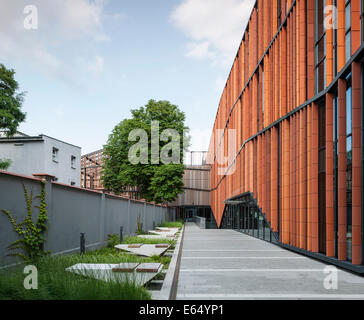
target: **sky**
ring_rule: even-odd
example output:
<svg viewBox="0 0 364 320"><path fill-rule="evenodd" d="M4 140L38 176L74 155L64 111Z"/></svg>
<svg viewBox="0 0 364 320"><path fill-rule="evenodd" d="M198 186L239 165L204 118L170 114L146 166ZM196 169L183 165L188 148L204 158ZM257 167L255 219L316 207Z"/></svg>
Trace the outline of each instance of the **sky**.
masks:
<svg viewBox="0 0 364 320"><path fill-rule="evenodd" d="M81 147L84 154L100 149L106 142L114 126L124 119L130 117L130 111L146 104L150 99L167 100L176 105L186 114L186 123L192 137L191 151L203 151L207 149L220 98L255 0L11 0L0 0L0 63L15 70L20 89L26 93L23 109L27 114L26 121L20 125L19 131L31 135L45 134ZM30 20L36 12L37 19ZM27 11L27 5L33 6ZM29 24L36 28L29 29Z"/></svg>

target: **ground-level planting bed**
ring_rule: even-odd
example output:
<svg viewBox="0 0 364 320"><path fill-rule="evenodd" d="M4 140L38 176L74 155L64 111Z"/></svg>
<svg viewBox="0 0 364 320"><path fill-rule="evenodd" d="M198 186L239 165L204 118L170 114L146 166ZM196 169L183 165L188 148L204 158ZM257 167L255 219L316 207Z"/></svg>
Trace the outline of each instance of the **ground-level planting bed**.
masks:
<svg viewBox="0 0 364 320"><path fill-rule="evenodd" d="M151 300L151 294L148 290L148 285L141 287L129 282L105 282L66 271L67 268L80 263L89 264L109 264L132 263L159 263L163 264L163 269L167 270L171 261L171 257L165 256L140 257L129 253L120 251L115 249L114 245L120 242L117 235L112 235L108 241L108 247L101 249L87 252L83 255L77 254L54 256L47 256L31 264L36 266L38 271L38 290L26 290L24 287L24 268L25 264L0 270L0 300ZM169 244L172 251L175 247L177 241L173 239L146 239L133 236L123 238L123 244ZM163 280L165 275L161 272L153 280ZM167 223L160 226L163 227L179 227L179 225L170 225Z"/></svg>
<svg viewBox="0 0 364 320"><path fill-rule="evenodd" d="M184 222L182 221L176 221L174 222L166 222L158 226L159 227L176 228L182 229L183 228Z"/></svg>
<svg viewBox="0 0 364 320"><path fill-rule="evenodd" d="M23 285L25 276L23 271L25 267L20 265L13 268L0 270L0 299L5 300L114 300L147 300L151 299L151 295L146 288L137 286L132 283L110 283L85 277L65 271L65 269L78 263L98 263L115 264L131 262L146 263L158 262L163 264L166 269L170 262L170 257L162 257L154 256L150 258L143 257L139 257L122 252L118 252L112 248L106 248L89 252L82 256L78 254L59 256L45 257L34 263L38 270L38 290L26 290Z"/></svg>

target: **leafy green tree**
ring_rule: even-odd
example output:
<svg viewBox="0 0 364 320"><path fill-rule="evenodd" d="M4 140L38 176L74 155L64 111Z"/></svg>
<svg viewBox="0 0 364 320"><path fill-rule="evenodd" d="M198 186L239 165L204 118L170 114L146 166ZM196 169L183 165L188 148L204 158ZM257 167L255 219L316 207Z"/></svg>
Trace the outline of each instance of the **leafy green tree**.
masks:
<svg viewBox="0 0 364 320"><path fill-rule="evenodd" d="M160 101L150 100L147 105L131 111L132 119L125 119L114 128L104 148L103 184L106 189L117 194L123 193L133 187L137 187L138 191L142 197L149 201L160 203L174 201L182 191L184 170L183 159L183 154L189 144L188 127L185 126L185 114L176 106L167 101ZM174 130L179 140L173 144L174 147L178 146L178 150L170 150L165 154L178 161L172 161L168 163L161 161L159 157L162 153L173 141L173 136L163 137L166 130ZM157 149L151 145L155 138L156 129L158 134ZM157 120L159 124L158 128L153 125ZM133 139L134 130L138 130L136 135ZM133 149L135 155L133 159Z"/></svg>
<svg viewBox="0 0 364 320"><path fill-rule="evenodd" d="M11 69L7 69L3 64L0 64L0 129L5 129L9 137L15 134L19 124L25 120L26 115L21 109L25 93L23 92L18 93L19 86L16 80L14 79L15 71Z"/></svg>

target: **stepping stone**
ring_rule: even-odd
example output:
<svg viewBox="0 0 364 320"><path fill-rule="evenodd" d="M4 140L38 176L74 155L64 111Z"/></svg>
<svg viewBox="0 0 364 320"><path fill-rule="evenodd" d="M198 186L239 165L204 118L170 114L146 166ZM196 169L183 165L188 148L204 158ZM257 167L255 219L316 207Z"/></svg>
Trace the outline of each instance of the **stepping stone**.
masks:
<svg viewBox="0 0 364 320"><path fill-rule="evenodd" d="M159 263L145 263L140 265L136 268L136 272L139 273L157 273L159 269L160 265Z"/></svg>
<svg viewBox="0 0 364 320"><path fill-rule="evenodd" d="M113 272L132 272L138 267L139 263L122 263L112 269Z"/></svg>
<svg viewBox="0 0 364 320"><path fill-rule="evenodd" d="M169 236L173 236L177 233L165 231L162 231L151 230L147 232L149 233L149 234L161 236L165 237Z"/></svg>
<svg viewBox="0 0 364 320"><path fill-rule="evenodd" d="M148 263L144 264L132 263L110 264L84 264L80 263L72 266L65 270L71 272L84 276L89 277L107 282L130 282L134 283L139 286L143 286L150 281L157 275L162 272L163 268L163 264L150 264Z"/></svg>
<svg viewBox="0 0 364 320"><path fill-rule="evenodd" d="M170 238L172 240L176 238L173 235L169 234L155 234L153 235L141 235L137 236L140 238L151 239L163 240L164 238L164 240Z"/></svg>
<svg viewBox="0 0 364 320"><path fill-rule="evenodd" d="M165 227L156 227L156 229L161 230L171 231L175 231L178 232L179 230L179 228Z"/></svg>
<svg viewBox="0 0 364 320"><path fill-rule="evenodd" d="M142 244L131 244L133 245L128 245L128 248L140 248L144 245Z"/></svg>
<svg viewBox="0 0 364 320"><path fill-rule="evenodd" d="M121 245L116 245L115 248L119 250L123 250L134 254L140 256L151 257L155 255L161 256L162 255L170 248L170 244L143 244L142 246L138 247L132 247L134 246L119 244Z"/></svg>
<svg viewBox="0 0 364 320"><path fill-rule="evenodd" d="M156 244L155 247L158 248L168 248L171 246L167 244Z"/></svg>

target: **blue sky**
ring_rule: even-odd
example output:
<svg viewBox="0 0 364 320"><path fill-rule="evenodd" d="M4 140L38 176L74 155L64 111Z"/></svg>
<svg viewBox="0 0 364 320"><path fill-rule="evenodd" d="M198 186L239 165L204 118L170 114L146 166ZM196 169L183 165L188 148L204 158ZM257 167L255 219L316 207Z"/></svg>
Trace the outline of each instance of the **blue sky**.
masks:
<svg viewBox="0 0 364 320"><path fill-rule="evenodd" d="M27 113L27 119L18 130L31 135L45 134L82 147L82 154L102 148L113 127L123 119L130 116L130 109L144 105L150 99L168 100L177 105L187 114L187 124L191 129L193 150L206 150L221 93L253 4L253 0L86 0L0 0L0 62L17 71L16 78L22 90L27 92L23 108ZM38 29L26 30L24 26L24 6L33 4L38 9Z"/></svg>

